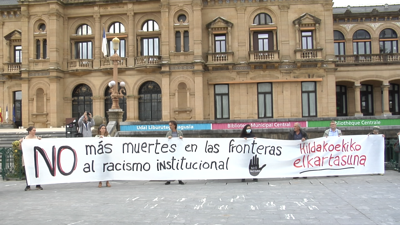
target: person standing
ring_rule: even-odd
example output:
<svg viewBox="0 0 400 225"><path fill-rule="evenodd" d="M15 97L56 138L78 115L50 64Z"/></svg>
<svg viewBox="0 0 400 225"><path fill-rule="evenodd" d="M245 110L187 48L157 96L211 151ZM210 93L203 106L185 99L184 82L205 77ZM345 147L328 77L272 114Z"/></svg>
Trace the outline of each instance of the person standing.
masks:
<svg viewBox="0 0 400 225"><path fill-rule="evenodd" d="M183 132L181 130L177 130L177 122L172 120L170 122L169 120L169 125L170 129L167 133L166 136L169 140L170 139L174 137L179 137L181 140L183 137ZM184 182L182 180L178 180L179 184L184 185ZM169 185L171 182L171 180L167 180L167 183L166 181L165 185Z"/></svg>
<svg viewBox="0 0 400 225"><path fill-rule="evenodd" d="M256 139L256 137L251 128L250 124L246 124L242 129L240 136L240 137L245 139L246 141L247 139L248 138L252 138ZM258 179L256 178L253 179L254 182L258 182ZM243 182L245 182L245 179L240 180Z"/></svg>
<svg viewBox="0 0 400 225"><path fill-rule="evenodd" d="M304 141L308 139L308 136L306 132L302 130L300 124L296 122L294 125L293 130L289 132L288 136L288 140L299 140Z"/></svg>
<svg viewBox="0 0 400 225"><path fill-rule="evenodd" d="M373 129L374 130L367 135L379 135L380 133L379 134L380 128L379 126L374 126ZM386 135L382 134L383 137L386 137L384 136Z"/></svg>
<svg viewBox="0 0 400 225"><path fill-rule="evenodd" d="M94 124L94 119L93 121L92 116L90 112L85 111L83 115L82 115L78 121L78 123L79 129L82 134L83 137L92 137L92 133L91 129Z"/></svg>
<svg viewBox="0 0 400 225"><path fill-rule="evenodd" d="M98 131L96 136L95 137L101 138L106 137L110 137L110 136L107 130L105 125L103 124L102 124L98 127ZM110 182L108 181L106 181L106 187L111 187ZM103 187L102 186L102 182L100 181L98 185L99 188Z"/></svg>
<svg viewBox="0 0 400 225"><path fill-rule="evenodd" d="M306 132L302 130L300 124L296 122L294 125L293 130L289 132L288 136L288 140L301 140L302 142L308 139L308 136ZM293 177L293 179L298 179L298 177ZM302 178L307 179L307 177L304 177Z"/></svg>
<svg viewBox="0 0 400 225"><path fill-rule="evenodd" d="M324 133L323 137L334 136L340 137L342 134L341 130L337 129L337 126L335 121L333 119L330 124L330 129L327 129Z"/></svg>
<svg viewBox="0 0 400 225"><path fill-rule="evenodd" d="M28 139L36 139L41 140L41 137L36 136L36 128L33 126L31 126L26 129L28 131L28 135L21 139L20 138L20 143L19 147L22 151L23 154L22 145L23 140ZM27 182L27 178L26 180L26 186L24 190L27 191L31 190L30 187ZM36 185L36 189L39 190L43 190L43 189L40 184L38 185ZM25 164L24 166L24 161L22 158L22 164L24 168ZM26 172L25 173L26 175Z"/></svg>

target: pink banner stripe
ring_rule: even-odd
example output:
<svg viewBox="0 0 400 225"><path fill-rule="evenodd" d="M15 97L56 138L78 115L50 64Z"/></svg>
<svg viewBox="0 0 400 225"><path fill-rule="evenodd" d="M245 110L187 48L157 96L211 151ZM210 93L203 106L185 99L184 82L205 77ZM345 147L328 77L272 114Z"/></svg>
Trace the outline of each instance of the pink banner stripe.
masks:
<svg viewBox="0 0 400 225"><path fill-rule="evenodd" d="M292 121L294 122L265 122L245 123L230 123L212 124L212 130L231 130L233 129L238 130L242 129L245 125L250 124L250 126L254 129L270 129L289 128L293 128L294 124L295 123L299 123L301 127L306 127L308 122L304 121L300 122Z"/></svg>

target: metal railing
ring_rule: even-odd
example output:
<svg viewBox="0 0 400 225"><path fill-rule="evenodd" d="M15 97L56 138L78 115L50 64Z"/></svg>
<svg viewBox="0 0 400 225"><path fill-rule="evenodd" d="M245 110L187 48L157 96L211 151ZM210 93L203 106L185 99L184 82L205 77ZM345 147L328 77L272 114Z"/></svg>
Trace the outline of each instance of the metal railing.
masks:
<svg viewBox="0 0 400 225"><path fill-rule="evenodd" d="M361 64L380 63L396 63L400 62L400 53L394 53L392 54L374 54L354 55L336 55L337 60L336 64L350 64L357 63Z"/></svg>
<svg viewBox="0 0 400 225"><path fill-rule="evenodd" d="M3 180L18 179L23 179L24 177L24 172L22 166L22 151L20 150L14 149L12 147L8 148L2 148L0 149L1 161L1 175Z"/></svg>

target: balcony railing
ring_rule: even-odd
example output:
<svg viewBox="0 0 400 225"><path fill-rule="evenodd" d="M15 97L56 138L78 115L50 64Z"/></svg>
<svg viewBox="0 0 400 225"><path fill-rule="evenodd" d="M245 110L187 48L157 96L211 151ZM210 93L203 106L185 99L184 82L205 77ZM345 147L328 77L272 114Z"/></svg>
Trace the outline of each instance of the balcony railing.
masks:
<svg viewBox="0 0 400 225"><path fill-rule="evenodd" d="M249 51L250 58L250 62L270 61L278 61L279 59L279 51L251 51L250 53Z"/></svg>
<svg viewBox="0 0 400 225"><path fill-rule="evenodd" d="M21 68L21 63L5 63L4 65L6 66L4 67L6 71L3 72L8 73L19 73Z"/></svg>
<svg viewBox="0 0 400 225"><path fill-rule="evenodd" d="M75 59L77 60L72 60L68 62L68 69L92 69L93 67L93 60L91 59Z"/></svg>
<svg viewBox="0 0 400 225"><path fill-rule="evenodd" d="M233 52L222 52L218 53L208 53L208 63L229 63L233 62Z"/></svg>
<svg viewBox="0 0 400 225"><path fill-rule="evenodd" d="M391 54L375 54L355 55L337 55L336 57L337 61L336 64L355 64L353 63L362 64L366 64L375 63L373 64L380 63L396 63L400 62L400 53L393 53Z"/></svg>
<svg viewBox="0 0 400 225"><path fill-rule="evenodd" d="M109 58L104 58L100 60L101 67L112 67L113 65L113 61L108 57ZM127 61L126 58L120 58L122 59L118 61L118 67L126 67L127 63L125 62Z"/></svg>
<svg viewBox="0 0 400 225"><path fill-rule="evenodd" d="M138 56L140 57L136 57L136 66L158 66L161 62L161 56Z"/></svg>
<svg viewBox="0 0 400 225"><path fill-rule="evenodd" d="M299 60L313 60L322 59L322 50L324 49L297 49L299 50L295 50L296 55L296 59Z"/></svg>

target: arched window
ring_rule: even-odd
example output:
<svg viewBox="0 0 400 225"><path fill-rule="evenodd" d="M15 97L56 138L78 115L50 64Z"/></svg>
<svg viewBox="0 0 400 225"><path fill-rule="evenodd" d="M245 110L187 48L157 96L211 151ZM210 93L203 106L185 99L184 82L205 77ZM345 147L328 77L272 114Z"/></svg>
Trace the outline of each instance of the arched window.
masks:
<svg viewBox="0 0 400 225"><path fill-rule="evenodd" d="M397 34L394 30L390 29L383 29L385 30L381 31L379 38L380 38L380 54L397 53L398 53L398 38Z"/></svg>
<svg viewBox="0 0 400 225"><path fill-rule="evenodd" d="M355 32L353 36L353 49L354 55L371 54L371 37L369 33L367 31L363 30L359 30Z"/></svg>
<svg viewBox="0 0 400 225"><path fill-rule="evenodd" d="M144 121L157 121L161 120L162 116L161 94L161 90L160 86L156 83L152 81L148 81L141 85L140 89L139 90L139 120Z"/></svg>
<svg viewBox="0 0 400 225"><path fill-rule="evenodd" d="M115 22L111 24L109 28L109 33L125 33L125 28L123 24L119 22Z"/></svg>
<svg viewBox="0 0 400 225"><path fill-rule="evenodd" d="M104 93L105 99L105 116L107 120L107 122L109 121L108 117L108 113L107 112L112 106L112 101L111 97L110 88L108 85ZM127 117L126 102L126 97L124 97L119 99L119 106L124 112L123 116L122 121L125 121ZM120 91L120 87L118 84L119 89Z"/></svg>
<svg viewBox="0 0 400 225"><path fill-rule="evenodd" d="M90 26L86 24L84 24L80 25L77 29L76 34L79 35L90 35L92 34L92 30Z"/></svg>
<svg viewBox="0 0 400 225"><path fill-rule="evenodd" d="M109 30L109 33L125 33L125 28L123 24L119 22L115 22L111 24L108 30ZM120 57L126 57L126 39L122 38L120 38L120 41L117 53ZM112 56L114 54L114 50L113 46L112 39L108 39L107 42L109 48L109 52Z"/></svg>
<svg viewBox="0 0 400 225"><path fill-rule="evenodd" d="M93 46L92 41L88 40L81 40L83 41L79 41L75 42L75 59L93 59ZM78 26L76 34L79 35L90 35L92 34L92 30L90 26L86 24L85 24Z"/></svg>
<svg viewBox="0 0 400 225"><path fill-rule="evenodd" d="M159 29L159 27L157 22L153 20L149 20L147 21L143 24L142 29L144 31L158 31Z"/></svg>
<svg viewBox="0 0 400 225"><path fill-rule="evenodd" d="M343 34L339 31L334 31L334 45L335 55L345 55L345 38Z"/></svg>
<svg viewBox="0 0 400 225"><path fill-rule="evenodd" d="M271 24L272 22L272 18L266 13L259 13L259 14L255 16L253 23L253 24L258 25L264 25Z"/></svg>
<svg viewBox="0 0 400 225"><path fill-rule="evenodd" d="M93 95L91 89L88 85L84 84L79 84L81 85L76 86L72 94L73 101L72 102L72 117L75 118L79 118L86 111L93 113L92 108L93 110L92 103L92 97Z"/></svg>

